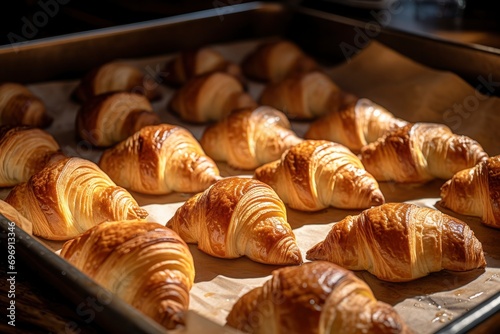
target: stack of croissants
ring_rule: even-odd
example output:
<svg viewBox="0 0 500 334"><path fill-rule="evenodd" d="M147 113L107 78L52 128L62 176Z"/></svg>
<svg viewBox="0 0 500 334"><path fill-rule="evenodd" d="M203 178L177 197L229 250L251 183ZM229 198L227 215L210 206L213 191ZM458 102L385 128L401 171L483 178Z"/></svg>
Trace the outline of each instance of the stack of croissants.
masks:
<svg viewBox="0 0 500 334"><path fill-rule="evenodd" d="M423 184L434 179L443 179L440 206L460 215L476 216L491 228L500 228L500 156L490 157L476 140L453 132L443 124L404 121L370 100L343 91L312 57L288 40L261 43L237 65L209 47L179 53L168 60L158 79L174 91L165 110L187 124L207 125L198 139L186 127L161 122L161 115L151 105L162 95L139 68L115 61L94 69L82 78L71 97L80 106L74 123L77 136L103 152L98 162L67 156L52 135L42 129L53 121L41 100L21 84L7 83L0 85L0 187L13 187L0 205L1 212L44 239L64 241L60 255L93 279L168 329L183 325L195 276L195 264L187 244L196 244L201 251L217 258L233 259L245 256L256 262L280 266L263 286L254 289L239 298L227 316L227 325L250 333L332 333L341 327L343 333L405 333L412 332L392 307L376 299L368 285L350 270L367 270L381 280L396 282L411 281L441 270L466 271L487 266L481 243L466 222L438 210L406 203L386 202L378 182ZM360 211L335 223L324 239L305 253L305 261L287 218L287 209L314 212L330 207ZM190 195L167 223L148 221L148 213L133 197L134 192L154 196L185 192ZM234 169L254 173L250 176L223 176L217 167L223 162ZM251 81L265 85L259 99L251 96L246 88ZM309 122L309 128L302 138L293 131L291 121Z"/></svg>

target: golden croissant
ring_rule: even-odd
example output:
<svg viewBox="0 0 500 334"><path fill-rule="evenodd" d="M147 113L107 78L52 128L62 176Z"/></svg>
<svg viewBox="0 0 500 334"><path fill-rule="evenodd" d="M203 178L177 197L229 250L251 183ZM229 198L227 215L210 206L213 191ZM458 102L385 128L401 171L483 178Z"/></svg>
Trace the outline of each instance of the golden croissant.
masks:
<svg viewBox="0 0 500 334"><path fill-rule="evenodd" d="M475 166L458 172L441 187L441 205L455 212L465 215L476 216L480 217L483 223L491 227L500 228L500 156L496 156L480 162Z"/></svg>
<svg viewBox="0 0 500 334"><path fill-rule="evenodd" d="M59 146L55 139L47 132L38 128L34 128L27 126L0 126L0 160L2 163L0 166L0 187L10 187L20 183L28 181L29 178L44 167L51 161L63 156Z"/></svg>
<svg viewBox="0 0 500 334"><path fill-rule="evenodd" d="M225 72L236 77L240 80L243 80L243 78L240 67L236 64L227 60L218 52L211 48L205 47L194 49L195 50L187 50L178 54L167 62L163 70L160 74L165 83L174 86L181 86L194 77L205 74L218 71Z"/></svg>
<svg viewBox="0 0 500 334"><path fill-rule="evenodd" d="M361 153L361 160L366 169L379 181L393 181L403 183L424 183L435 178L448 179L460 170L472 167L482 160L487 159L488 155L477 141L465 136L454 134L446 125L431 123L414 123L391 131L376 141L362 148Z"/></svg>
<svg viewBox="0 0 500 334"><path fill-rule="evenodd" d="M158 89L158 85L141 70L134 66L119 62L110 62L95 68L87 72L73 92L73 97L78 101L82 103L97 95L110 92L121 91L125 91L144 95L150 100L157 99L160 95Z"/></svg>
<svg viewBox="0 0 500 334"><path fill-rule="evenodd" d="M242 63L242 67L243 73L251 79L267 82L277 82L282 80L286 77L293 74L310 72L319 68L315 60L309 56L305 54L303 50L294 43L284 40L276 41L263 43L259 45L245 57Z"/></svg>
<svg viewBox="0 0 500 334"><path fill-rule="evenodd" d="M184 324L184 313L189 307L189 292L194 283L195 270L192 256L186 244L176 233L160 224L152 222L134 221L115 221L101 223L76 238L66 242L62 247L61 256L105 288L165 327L171 329Z"/></svg>
<svg viewBox="0 0 500 334"><path fill-rule="evenodd" d="M229 74L221 72L215 72L192 78L178 90L176 91L169 104L169 108L184 120L189 122L198 123L203 123L211 121L216 121L229 114L232 110L247 107L256 107L257 105L253 98L249 94L245 92L242 84L233 76Z"/></svg>
<svg viewBox="0 0 500 334"><path fill-rule="evenodd" d="M267 185L254 179L246 178L230 177L219 181L203 192L197 194L186 201L168 222L167 226L175 231L188 243L196 243L201 251L213 256L221 258L238 258L244 255L254 261L267 264L286 265L301 264L302 257L291 228L287 221L286 209L283 203L274 191Z"/></svg>
<svg viewBox="0 0 500 334"><path fill-rule="evenodd" d="M93 145L102 147L111 146L123 140L132 135L146 125L160 124L160 117L154 112L151 104L145 96L138 94L126 92L113 92L111 93L105 93L91 98L79 109L76 120L76 128L81 138L88 141Z"/></svg>
<svg viewBox="0 0 500 334"><path fill-rule="evenodd" d="M481 244L467 224L437 210L406 203L389 203L366 210L355 216L348 216L334 225L324 240L307 251L307 260L324 260L332 262L351 270L367 270L380 279L395 282L411 281L443 269L453 271L465 271L485 267L486 263Z"/></svg>
<svg viewBox="0 0 500 334"><path fill-rule="evenodd" d="M344 209L363 209L384 203L384 197L377 182L364 168L357 156L344 146L333 142L318 140L306 140L294 146L284 153L281 159L264 165L256 169L254 177L259 180L270 185L290 208L306 211L317 211L331 206Z"/></svg>
<svg viewBox="0 0 500 334"><path fill-rule="evenodd" d="M119 185L131 190L147 194L167 194L173 192L186 192L191 193L203 191L220 178L218 167L212 159L205 154L199 143L188 130L177 126L166 124L162 124L144 127L133 135L115 146L104 151L98 165L109 175L111 179Z"/></svg>
<svg viewBox="0 0 500 334"><path fill-rule="evenodd" d="M74 237L84 232L94 226L105 221L140 219L146 218L148 214L144 209L140 208L132 196L124 189L118 186L94 163L84 159L74 157L72 158L65 158L51 164L32 176L29 180L14 187L6 198L6 202L10 204L33 224L33 234L50 240L66 240Z"/></svg>
<svg viewBox="0 0 500 334"><path fill-rule="evenodd" d="M268 84L262 92L259 102L263 105L269 105L285 113L287 117L292 119L307 120L316 118L329 112L337 111L344 103L344 94L340 89L326 74L316 71L312 72L304 73L288 77L279 82Z"/></svg>
<svg viewBox="0 0 500 334"><path fill-rule="evenodd" d="M6 202L2 200L0 200L0 214L2 215L6 218L13 222L27 233L31 235L33 231L33 227L31 222L21 215L16 209Z"/></svg>
<svg viewBox="0 0 500 334"><path fill-rule="evenodd" d="M15 126L20 125L26 125L36 127L46 127L50 125L53 119L48 114L45 105L41 99L36 96L27 88L23 85L15 83L0 83L0 125L11 125Z"/></svg>
<svg viewBox="0 0 500 334"><path fill-rule="evenodd" d="M412 333L393 307L376 299L370 287L353 273L332 263L322 261L318 261L297 266L281 268L273 271L271 278L261 286L251 290L239 298L232 308L226 320L228 325L241 331L248 333L297 334L343 333L350 334L375 333Z"/></svg>
<svg viewBox="0 0 500 334"><path fill-rule="evenodd" d="M354 152L359 152L363 146L375 141L391 130L400 127L405 126L407 122L397 118L391 113L381 106L367 99L364 98L348 104L338 110L333 110L327 113L312 123L304 137L308 139L321 139L336 142L344 145Z"/></svg>
<svg viewBox="0 0 500 334"><path fill-rule="evenodd" d="M235 168L246 170L250 170L272 161L279 159L285 150L302 141L291 129L290 123L283 113L271 107L262 106L255 109L249 108L236 110L219 122L208 127L203 134L200 142L206 153L216 161L227 161L229 165Z"/></svg>

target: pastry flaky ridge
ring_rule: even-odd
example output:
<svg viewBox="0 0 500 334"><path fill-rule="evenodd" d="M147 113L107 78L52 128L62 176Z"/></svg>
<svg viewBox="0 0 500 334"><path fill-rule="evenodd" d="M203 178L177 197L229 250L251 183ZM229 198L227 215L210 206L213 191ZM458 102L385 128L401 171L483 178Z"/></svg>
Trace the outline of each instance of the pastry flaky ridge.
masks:
<svg viewBox="0 0 500 334"><path fill-rule="evenodd" d="M195 270L192 256L185 242L173 231L157 223L132 220L133 221L121 221L105 222L94 227L76 238L66 242L62 247L61 256L101 285L165 327L171 329L184 324L184 314L189 305L189 292L194 282Z"/></svg>
<svg viewBox="0 0 500 334"><path fill-rule="evenodd" d="M261 182L250 178L229 177L219 181L203 192L199 193L187 200L166 224L175 231L188 243L196 243L201 251L213 256L221 258L238 258L244 255L257 262L268 264L287 265L298 264L302 263L302 257L291 228L287 221L286 207L271 187Z"/></svg>
<svg viewBox="0 0 500 334"><path fill-rule="evenodd" d="M279 160L263 165L255 170L254 178L270 185L290 208L306 211L317 211L331 206L346 209L363 209L382 204L385 200L377 182L364 168L359 158L343 145L329 141L319 140L305 140L286 151Z"/></svg>
<svg viewBox="0 0 500 334"><path fill-rule="evenodd" d="M13 222L24 231L32 236L33 228L33 224L23 216L13 207L8 203L0 199L0 213L6 218Z"/></svg>
<svg viewBox="0 0 500 334"><path fill-rule="evenodd" d="M167 194L173 192L181 192L194 193L202 191L221 178L218 167L212 159L205 154L200 144L189 131L182 127L166 124L161 124L144 127L130 137L111 148L104 151L98 165L109 175L111 179L119 185L131 190L147 194Z"/></svg>
<svg viewBox="0 0 500 334"><path fill-rule="evenodd" d="M458 172L441 187L441 198L440 205L460 214L480 217L482 222L486 225L491 227L500 228L500 156L494 156L480 162L475 166Z"/></svg>
<svg viewBox="0 0 500 334"><path fill-rule="evenodd" d="M76 129L81 138L90 142L92 145L104 147L111 146L127 138L132 135L143 127L149 125L160 124L160 119L159 115L155 113L151 104L145 96L138 94L127 92L113 92L109 93L104 93L91 98L82 105L78 112L76 119Z"/></svg>
<svg viewBox="0 0 500 334"><path fill-rule="evenodd" d="M25 86L21 84L8 82L6 83L0 83L0 125L12 125L16 126L21 125L25 125L37 127L46 127L50 125L52 121L52 117L49 116L47 112L46 107L42 100L36 96Z"/></svg>
<svg viewBox="0 0 500 334"><path fill-rule="evenodd" d="M26 181L34 174L42 169L51 161L63 157L59 145L53 137L47 132L41 129L28 126L6 126L0 126L0 163L0 187L10 187Z"/></svg>
<svg viewBox="0 0 500 334"><path fill-rule="evenodd" d="M229 165L235 168L246 170L251 170L264 164L279 159L284 151L302 141L291 129L290 122L283 113L269 106L262 106L255 108L246 108L235 110L218 122L206 128L200 142L206 153L216 161L227 161Z"/></svg>
<svg viewBox="0 0 500 334"><path fill-rule="evenodd" d="M14 187L6 198L6 202L10 204L33 224L33 234L50 240L68 240L105 221L140 219L146 218L148 213L138 205L134 198L123 188L118 186L93 162L81 158L74 157L70 158L64 158L48 165L25 182Z"/></svg>
<svg viewBox="0 0 500 334"><path fill-rule="evenodd" d="M366 169L379 181L392 181L404 183L423 183L436 178L449 179L458 171L475 166L480 161L487 159L488 155L478 142L466 136L455 134L446 125L434 123L411 123L403 127L392 130L376 141L363 147L361 151L361 160Z"/></svg>
<svg viewBox="0 0 500 334"><path fill-rule="evenodd" d="M327 333L412 333L393 307L376 299L369 286L350 271L328 262L318 261L297 266L281 268L273 271L270 279L261 286L251 290L239 298L232 308L227 318L227 325L247 333L299 334L306 333L314 334Z"/></svg>
<svg viewBox="0 0 500 334"><path fill-rule="evenodd" d="M348 216L339 222L333 225L325 239L306 252L308 260L324 260L332 262L351 270L367 270L382 280L397 282L410 281L444 269L454 271L464 271L485 267L486 263L481 243L475 236L473 231L462 221L447 215L437 210L406 203L388 203L380 206L368 209L355 216Z"/></svg>

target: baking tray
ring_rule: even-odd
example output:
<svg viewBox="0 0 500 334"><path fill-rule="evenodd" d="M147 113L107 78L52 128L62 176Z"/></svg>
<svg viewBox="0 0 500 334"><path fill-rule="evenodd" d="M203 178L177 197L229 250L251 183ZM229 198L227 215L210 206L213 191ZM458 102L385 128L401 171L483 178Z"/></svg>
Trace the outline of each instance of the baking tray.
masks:
<svg viewBox="0 0 500 334"><path fill-rule="evenodd" d="M82 74L97 65L119 58L130 58L160 55L198 46L249 39L282 36L295 41L307 51L326 63L336 63L346 59L338 47L340 43L352 41L356 33L355 27L363 27L367 23L300 6L287 6L277 3L266 3L254 2L229 7L223 10L219 8L141 23L45 39L17 45L4 46L0 48L0 62L3 66L0 81L10 80L31 83L80 78ZM401 32L383 29L377 39L408 56L428 65L455 70L456 62L444 61L451 52L457 55L459 68L455 71L465 77L473 73L477 75L487 75L489 70L498 68L498 58L495 50L488 50L469 45L445 42L436 39L420 37ZM18 228L15 235L19 237L20 256L40 267L46 280L60 289L74 302L82 301L82 296L96 295L101 288L50 250L45 241L40 242L35 238L29 238ZM122 327L116 328L116 323L128 324L138 332L152 333L164 330L118 299L108 305L109 310L97 315L96 320L104 329L124 331ZM194 333L202 327L205 333L212 325L215 332L229 329L214 324L193 312L189 312L187 330ZM468 329L483 321L488 312L483 312L480 318L465 313L460 319L468 319ZM432 59L418 58L426 50L439 50ZM477 306L480 311L492 305L494 301L487 300L485 305ZM64 273L72 272L76 275L69 279ZM6 221L2 220L2 227L5 231ZM479 65L469 59L480 60Z"/></svg>

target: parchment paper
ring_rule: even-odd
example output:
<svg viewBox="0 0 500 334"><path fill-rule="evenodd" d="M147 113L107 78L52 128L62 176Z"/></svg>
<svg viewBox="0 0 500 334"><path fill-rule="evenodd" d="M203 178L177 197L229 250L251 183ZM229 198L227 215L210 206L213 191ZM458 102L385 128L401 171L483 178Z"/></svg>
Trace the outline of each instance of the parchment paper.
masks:
<svg viewBox="0 0 500 334"><path fill-rule="evenodd" d="M499 153L496 129L500 128L500 119L497 112L500 106L499 99L483 96L454 74L432 70L414 62L377 43L373 42L353 60L340 66L326 70L341 87L362 97L367 97L384 106L399 117L411 121L430 121L448 124L455 132L466 134L479 141L491 155ZM452 319L462 314L500 290L500 244L498 240L500 231L482 225L478 218L466 217L443 210L464 220L469 224L483 245L488 265L486 269L460 273L442 271L409 283L390 283L381 281L365 271L356 272L373 290L377 298L394 306L411 328L418 333L432 333ZM195 284L191 292L191 309L222 325L232 306L240 296L249 290L264 283L276 266L259 264L245 258L226 260L215 258L198 251L195 245L191 245L196 271ZM76 138L74 128L75 116L79 106L68 97L77 85L77 81L38 83L28 88L43 99L55 121L48 130L57 139L65 153L72 156L79 156L97 162L102 151ZM347 215L360 212L330 208L316 213L305 213L289 209L288 217L305 260L305 252L316 243L324 239L331 226ZM388 183L380 183L387 202L397 202L406 201L433 208L439 208L439 188L445 180L437 180L421 186L399 185ZM140 204L150 213L148 220L165 224L190 194L174 194L163 196L149 196L132 193ZM164 122L186 127L199 139L206 126L187 124L165 109L174 91L160 84L162 99L153 103L154 110L159 113ZM229 59L238 62L261 41L254 40L213 46ZM141 67L148 73L157 73L172 55L165 55L159 57L126 61ZM447 111L455 105L469 103L469 117L463 112L461 122ZM219 167L223 176L238 175L252 176L252 172L244 172L232 169L220 162ZM254 82L249 82L249 92L257 99L264 86ZM302 136L310 125L306 122L292 122L293 129ZM60 249L62 243L43 240L47 245L56 251ZM6 198L9 188L0 191L0 198ZM478 99L478 105L473 107L472 99Z"/></svg>

